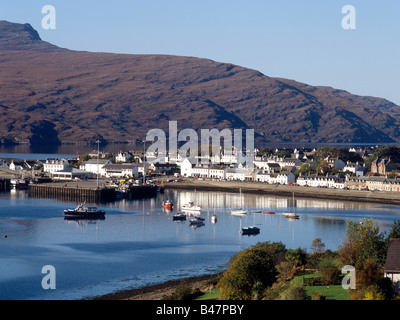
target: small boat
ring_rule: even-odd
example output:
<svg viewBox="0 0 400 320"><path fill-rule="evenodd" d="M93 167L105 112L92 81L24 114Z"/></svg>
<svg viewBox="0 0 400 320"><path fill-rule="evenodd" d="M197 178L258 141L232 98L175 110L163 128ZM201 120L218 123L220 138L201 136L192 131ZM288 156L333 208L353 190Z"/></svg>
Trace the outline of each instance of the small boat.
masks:
<svg viewBox="0 0 400 320"><path fill-rule="evenodd" d="M283 213L284 216L289 219L299 219L299 215L294 213Z"/></svg>
<svg viewBox="0 0 400 320"><path fill-rule="evenodd" d="M169 200L166 201L162 203L162 208L168 210L172 210L173 208L173 203Z"/></svg>
<svg viewBox="0 0 400 320"><path fill-rule="evenodd" d="M190 225L204 225L204 221L205 219L200 217L196 217L191 219L190 220Z"/></svg>
<svg viewBox="0 0 400 320"><path fill-rule="evenodd" d="M248 211L247 210L239 209L233 209L235 210L231 210L231 214L234 215L243 216L248 214Z"/></svg>
<svg viewBox="0 0 400 320"><path fill-rule="evenodd" d="M249 235L258 234L260 233L260 229L258 227L252 226L248 226L250 227L243 227L241 230L242 235Z"/></svg>
<svg viewBox="0 0 400 320"><path fill-rule="evenodd" d="M24 179L11 179L10 182L11 188L14 189L26 189L28 188L28 184L26 180Z"/></svg>
<svg viewBox="0 0 400 320"><path fill-rule="evenodd" d="M264 211L263 214L275 214L275 212L271 211Z"/></svg>
<svg viewBox="0 0 400 320"><path fill-rule="evenodd" d="M197 205L194 205L193 201L183 205L182 208L183 211L193 213L200 213L201 211L201 207Z"/></svg>
<svg viewBox="0 0 400 320"><path fill-rule="evenodd" d="M104 219L105 214L105 210L100 210L96 207L89 207L82 204L80 204L74 209L65 209L64 212L64 218L67 219Z"/></svg>
<svg viewBox="0 0 400 320"><path fill-rule="evenodd" d="M287 213L283 213L284 216L289 219L299 219L300 216L299 215L295 213L295 205L294 192L293 195L293 208L294 212L293 213L291 212Z"/></svg>
<svg viewBox="0 0 400 320"><path fill-rule="evenodd" d="M173 215L173 220L176 221L182 221L186 220L186 214L180 213Z"/></svg>
<svg viewBox="0 0 400 320"><path fill-rule="evenodd" d="M211 218L211 222L215 224L217 221L217 216L215 215L214 214Z"/></svg>

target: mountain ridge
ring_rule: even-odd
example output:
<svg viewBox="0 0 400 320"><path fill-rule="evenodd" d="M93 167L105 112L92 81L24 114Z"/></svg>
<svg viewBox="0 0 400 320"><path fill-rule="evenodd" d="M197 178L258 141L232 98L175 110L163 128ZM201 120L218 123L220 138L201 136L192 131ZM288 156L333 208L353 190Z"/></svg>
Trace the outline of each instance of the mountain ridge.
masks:
<svg viewBox="0 0 400 320"><path fill-rule="evenodd" d="M143 140L150 129L159 128L168 133L168 121L178 121L178 130L185 128L201 129L250 128L255 129L257 142L311 142L315 143L352 142L394 142L400 140L400 109L394 103L382 98L356 96L344 90L321 86L311 86L294 80L270 77L257 71L229 63L223 63L201 58L166 55L144 55L86 52L63 49L41 40L39 34L29 25L12 24L0 21L0 144L15 143L93 143L99 139L104 142L134 142Z"/></svg>

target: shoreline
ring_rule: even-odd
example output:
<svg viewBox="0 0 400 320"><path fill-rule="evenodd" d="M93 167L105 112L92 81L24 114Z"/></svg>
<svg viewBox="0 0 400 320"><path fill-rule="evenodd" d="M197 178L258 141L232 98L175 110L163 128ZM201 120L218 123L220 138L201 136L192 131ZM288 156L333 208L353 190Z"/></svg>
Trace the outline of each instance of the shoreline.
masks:
<svg viewBox="0 0 400 320"><path fill-rule="evenodd" d="M189 277L179 279L175 280L170 280L162 283L149 285L139 288L122 290L111 293L90 298L90 300L133 300L165 300L166 297L171 295L175 290L182 282L186 282L193 290L198 289L203 289L210 285L209 283L213 280L220 276L223 273L218 273L216 274L211 274L199 276Z"/></svg>
<svg viewBox="0 0 400 320"><path fill-rule="evenodd" d="M274 185L252 182L209 181L199 180L185 182L172 182L164 183L165 189L178 189L217 192L221 192L240 193L238 192L246 193L264 195L269 195L285 197L292 197L293 193L297 198L307 198L340 201L365 202L379 204L383 204L400 205L400 192L378 191L364 191L354 190L334 189L311 187L280 185Z"/></svg>

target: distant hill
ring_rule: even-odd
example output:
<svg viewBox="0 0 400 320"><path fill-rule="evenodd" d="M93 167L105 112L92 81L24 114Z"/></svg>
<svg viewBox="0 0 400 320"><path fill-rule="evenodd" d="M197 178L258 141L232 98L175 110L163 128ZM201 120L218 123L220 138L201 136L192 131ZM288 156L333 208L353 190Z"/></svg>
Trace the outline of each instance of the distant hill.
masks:
<svg viewBox="0 0 400 320"><path fill-rule="evenodd" d="M268 77L258 71L227 63L222 63L200 58L163 55L139 55L84 52L63 49L41 40L39 34L28 24L18 24L0 20L0 143L90 143L100 139L106 142L132 142L143 139L148 131L153 128L168 129L168 120L178 120L178 130L186 128L200 129L253 128L259 141L288 142L391 142L400 140L400 108L392 102L380 98L356 96L345 91L327 87L317 87L286 79Z"/></svg>

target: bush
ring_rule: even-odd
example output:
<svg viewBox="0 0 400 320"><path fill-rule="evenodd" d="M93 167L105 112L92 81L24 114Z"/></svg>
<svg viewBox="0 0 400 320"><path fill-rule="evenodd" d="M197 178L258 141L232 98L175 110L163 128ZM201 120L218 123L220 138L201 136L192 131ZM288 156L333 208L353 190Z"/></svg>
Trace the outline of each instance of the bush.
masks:
<svg viewBox="0 0 400 320"><path fill-rule="evenodd" d="M297 285L293 285L291 286L281 294L280 299L281 300L305 300L305 299L307 296L303 286L299 284Z"/></svg>
<svg viewBox="0 0 400 320"><path fill-rule="evenodd" d="M192 287L190 285L187 281L183 280L179 284L175 289L173 293L169 296L165 297L165 300L191 300L195 297L200 294L199 290L197 290L193 291Z"/></svg>
<svg viewBox="0 0 400 320"><path fill-rule="evenodd" d="M339 281L341 273L339 269L334 262L334 260L330 259L321 259L318 265L318 268L322 278L323 283L326 285L330 285L337 284Z"/></svg>
<svg viewBox="0 0 400 320"><path fill-rule="evenodd" d="M282 243L273 243L266 242L259 243L238 253L231 261L231 265L221 278L217 286L220 290L220 298L223 300L249 300L254 298L254 288L258 295L262 289L270 286L276 281L277 271L275 266L283 257L286 250Z"/></svg>
<svg viewBox="0 0 400 320"><path fill-rule="evenodd" d="M314 291L311 294L311 300L326 300L326 296L318 292Z"/></svg>

